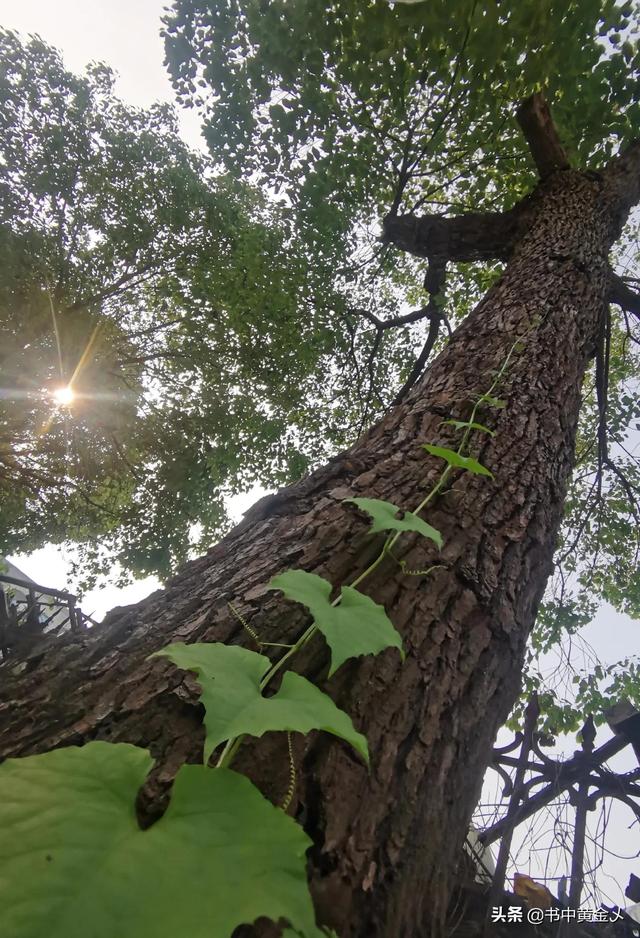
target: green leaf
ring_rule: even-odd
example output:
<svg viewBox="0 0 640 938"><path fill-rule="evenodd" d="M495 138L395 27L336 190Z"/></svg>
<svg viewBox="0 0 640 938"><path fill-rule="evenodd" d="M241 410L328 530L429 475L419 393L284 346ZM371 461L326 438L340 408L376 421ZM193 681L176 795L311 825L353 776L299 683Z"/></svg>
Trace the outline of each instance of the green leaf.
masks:
<svg viewBox="0 0 640 938"><path fill-rule="evenodd" d="M495 433L484 425L476 422L461 421L452 419L449 419L441 422L445 425L450 425L458 429L469 429L483 432L491 436L495 436Z"/></svg>
<svg viewBox="0 0 640 938"><path fill-rule="evenodd" d="M485 405L500 409L506 408L506 401L489 395L483 395L481 398L481 402Z"/></svg>
<svg viewBox="0 0 640 938"><path fill-rule="evenodd" d="M493 474L476 460L471 457L465 457L454 451L449 449L428 444L422 444L423 448L432 455L440 457L453 467L460 468L473 473L493 478Z"/></svg>
<svg viewBox="0 0 640 938"><path fill-rule="evenodd" d="M442 537L439 531L431 526L417 515L409 511L404 511L401 519L395 516L403 510L388 501L368 498L349 498L344 501L354 503L363 511L370 515L373 519L371 526L371 533L388 530L407 531L413 531L421 534L434 542L441 548L443 544Z"/></svg>
<svg viewBox="0 0 640 938"><path fill-rule="evenodd" d="M304 938L304 933L292 928L285 928L282 933L282 938L300 938L301 935ZM339 935L334 932L333 928L326 928L326 925L321 932L323 938L339 938Z"/></svg>
<svg viewBox="0 0 640 938"><path fill-rule="evenodd" d="M291 671L285 672L279 691L268 699L261 695L260 681L272 665L267 657L241 647L215 643L184 644L176 642L150 657L166 657L179 667L196 673L202 689L201 700L205 708L206 740L204 750L204 762L208 762L212 752L222 742L245 734L258 737L268 731L281 730L305 733L315 730L324 730L349 742L368 763L368 750L366 738L356 731L349 716L337 707L327 695L303 677Z"/></svg>
<svg viewBox="0 0 640 938"><path fill-rule="evenodd" d="M229 770L187 765L178 772L167 812L148 831L139 830L134 807L136 795L153 762L147 751L125 744L91 742L82 748L72 747L5 762L0 768L0 824L3 836L0 846L0 897L4 938L177 938L228 938L236 927L262 916L287 919L306 936L320 937L307 888L304 855L311 842L299 826L262 796L248 779Z"/></svg>
<svg viewBox="0 0 640 938"><path fill-rule="evenodd" d="M338 606L330 603L331 584L320 576L299 570L289 570L273 578L269 588L282 590L288 598L305 606L312 614L315 624L322 633L331 649L331 663L329 677L349 658L369 654L375 654L389 647L397 647L404 659L401 637L387 616L384 608L352 587L343 586Z"/></svg>

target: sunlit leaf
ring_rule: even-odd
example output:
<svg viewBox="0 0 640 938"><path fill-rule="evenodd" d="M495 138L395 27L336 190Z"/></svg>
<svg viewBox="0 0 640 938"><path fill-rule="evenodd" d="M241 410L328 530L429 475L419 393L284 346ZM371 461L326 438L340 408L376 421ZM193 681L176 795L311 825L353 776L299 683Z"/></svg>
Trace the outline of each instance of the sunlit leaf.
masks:
<svg viewBox="0 0 640 938"><path fill-rule="evenodd" d="M369 654L375 654L389 647L397 647L404 658L401 637L390 621L383 607L352 587L344 586L341 591L339 604L333 606L329 598L332 590L331 584L320 576L300 570L288 570L272 579L269 588L282 590L287 598L300 603L308 608L318 629L322 632L331 650L330 676L349 658Z"/></svg>
<svg viewBox="0 0 640 938"><path fill-rule="evenodd" d="M303 677L292 671L287 671L276 694L267 698L261 695L260 682L271 666L269 658L244 648L217 643L200 643L194 644L174 643L153 656L166 657L179 667L196 673L202 690L201 701L205 708L206 739L203 756L206 763L215 748L224 741L245 734L258 737L268 731L279 730L307 733L313 730L324 730L347 741L368 761L367 739L354 729L351 719L323 692Z"/></svg>
<svg viewBox="0 0 640 938"><path fill-rule="evenodd" d="M451 419L442 421L443 425L450 425L457 429L470 429L485 433L491 436L495 436L495 432L491 430L484 425L476 422L468 422Z"/></svg>
<svg viewBox="0 0 640 938"><path fill-rule="evenodd" d="M422 447L430 454L444 459L450 466L468 471L472 473L481 475L493 478L493 474L476 460L471 457L465 457L450 449L429 444L422 444Z"/></svg>
<svg viewBox="0 0 640 938"><path fill-rule="evenodd" d="M403 511L393 504L387 501L369 498L349 498L344 501L354 503L363 511L369 514L373 520L370 531L374 533L387 530L410 531L416 532L433 541L441 548L443 543L441 533L415 514L409 511ZM399 519L398 514L402 515Z"/></svg>

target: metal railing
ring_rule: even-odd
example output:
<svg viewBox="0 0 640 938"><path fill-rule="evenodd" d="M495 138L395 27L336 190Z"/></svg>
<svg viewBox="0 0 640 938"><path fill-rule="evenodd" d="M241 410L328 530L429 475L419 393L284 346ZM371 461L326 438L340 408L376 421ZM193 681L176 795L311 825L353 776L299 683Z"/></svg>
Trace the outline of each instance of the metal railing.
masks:
<svg viewBox="0 0 640 938"><path fill-rule="evenodd" d="M587 813L593 810L600 799L615 799L625 804L635 817L636 823L640 822L640 713L624 700L603 714L614 735L596 749L594 720L589 716L582 727L580 747L567 760L555 760L546 755L541 749L546 737L536 729L539 717L538 701L534 695L526 709L523 731L516 733L512 742L507 745L494 748L491 766L504 781L503 798L505 808L501 817L477 832L477 840L484 849L499 843L494 872L484 878L491 880L489 907L501 904L510 859L512 840L516 827L564 796L574 813L569 876L561 877L565 905L570 908L579 908L583 896ZM639 766L626 773L618 773L605 766L606 762L627 747L633 748ZM601 838L607 834L605 825Z"/></svg>
<svg viewBox="0 0 640 938"><path fill-rule="evenodd" d="M0 649L3 661L31 643L33 639L43 635L59 634L63 632L83 632L88 623L95 624L91 618L84 614L77 603L77 597L68 592L38 585L29 581L6 575L0 573Z"/></svg>

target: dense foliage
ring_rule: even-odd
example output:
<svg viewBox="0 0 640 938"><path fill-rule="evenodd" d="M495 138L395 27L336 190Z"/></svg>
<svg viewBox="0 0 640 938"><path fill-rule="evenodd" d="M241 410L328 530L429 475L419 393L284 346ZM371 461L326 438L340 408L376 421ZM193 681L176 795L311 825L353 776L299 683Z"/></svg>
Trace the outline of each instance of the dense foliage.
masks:
<svg viewBox="0 0 640 938"><path fill-rule="evenodd" d="M214 4L195 0L177 0L166 20L167 60L180 100L200 106L205 120L205 135L214 158L231 172L254 173L275 186L284 187L307 221L307 236L317 237L326 250L337 231L352 229L354 221L389 208L401 187L404 204L458 205L477 210L495 203L507 204L527 192L534 178L523 138L513 121L513 104L543 85L554 104L554 117L564 140L582 164L611 152L616 141L632 137L640 116L637 99L639 56L635 43L639 14L632 4L598 0L536 4L484 3L473 0L439 0L408 5L377 0L223 0Z"/></svg>
<svg viewBox="0 0 640 938"><path fill-rule="evenodd" d="M176 0L165 21L167 60L180 101L200 107L209 148L218 165L242 178L250 175L287 194L300 222L301 233L323 253L346 255L388 213L449 213L510 208L535 185L535 173L515 116L515 103L542 86L553 107L554 121L576 167L595 168L640 132L639 7L607 0L526 4L464 0L415 3L349 0L225 0L214 5L196 0ZM537 656L588 622L601 599L634 616L640 615L639 537L640 471L634 448L640 413L635 387L638 372L637 327L613 307L609 330L586 382L576 467L554 578L533 639L527 688L544 687ZM575 675L579 705L600 712L604 703L622 692L638 699L633 659L605 672ZM452 321L462 316L497 271L461 264L449 270L444 311ZM420 266L396 251L369 264L379 283L405 290L409 302L417 302L422 276ZM579 725L573 701L565 707L559 692L547 687L545 701L551 724L559 728ZM617 270L638 277L635 224L623 239Z"/></svg>
<svg viewBox="0 0 640 938"><path fill-rule="evenodd" d="M514 102L544 85L562 138L577 165L596 167L640 128L638 10L633 4L601 0L523 4L461 0L418 3L348 0L176 0L165 21L167 59L180 103L199 108L210 156L191 154L178 138L170 107L133 110L114 98L110 70L94 65L82 79L66 72L58 54L36 39L24 44L11 32L0 35L0 54L6 64L0 83L0 187L2 407L0 411L0 521L5 551L68 539L83 542L92 574L118 560L126 571L166 573L192 551L211 543L225 528L224 496L258 481L270 488L298 477L355 436L391 402L409 375L428 328L424 315L400 322L408 308L424 305L424 264L379 242L380 221L388 213L508 209L535 185L535 173L514 116ZM633 325L613 311L607 348L609 380L605 395L595 365L587 380L576 471L554 584L534 635L533 657L584 623L602 598L633 615L640 614L638 566L639 473L632 435L640 418L634 387L638 366ZM437 305L454 325L500 272L485 264L450 265ZM620 272L637 276L634 229L629 230L619 260ZM71 380L78 395L71 408L52 405L50 390ZM581 684L584 706L596 699L591 678ZM573 713L555 706L555 717L566 725Z"/></svg>
<svg viewBox="0 0 640 938"><path fill-rule="evenodd" d="M208 160L189 151L178 137L172 108L159 104L144 112L126 106L113 96L113 76L105 66L92 66L82 79L67 72L58 54L36 37L23 44L14 33L0 33L3 68L0 86L0 241L2 245L0 351L3 388L0 415L0 525L3 551L26 551L47 542L74 541L84 544L84 574L90 576L118 560L126 572L166 574L193 549L203 549L225 529L224 495L259 481L271 487L300 476L309 464L343 442L360 413L356 394L340 365L354 342L345 329L346 302L324 266L297 245L289 211L247 185L213 173ZM51 393L71 383L76 396L71 406L60 406Z"/></svg>

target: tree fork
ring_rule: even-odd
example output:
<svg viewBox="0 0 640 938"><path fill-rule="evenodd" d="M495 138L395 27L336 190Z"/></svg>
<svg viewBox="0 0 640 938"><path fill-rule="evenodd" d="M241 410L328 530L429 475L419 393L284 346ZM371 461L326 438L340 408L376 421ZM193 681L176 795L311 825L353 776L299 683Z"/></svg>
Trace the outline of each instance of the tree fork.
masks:
<svg viewBox="0 0 640 938"><path fill-rule="evenodd" d="M204 557L187 565L166 589L137 605L111 612L103 625L79 640L75 635L36 651L24 663L8 662L0 709L0 743L4 755L19 755L97 738L126 741L149 747L159 763L153 782L140 802L147 824L162 808L171 779L182 762L202 759L201 709L196 705L192 677L147 656L172 640L248 642L228 604L236 606L262 640L286 642L299 634L306 622L305 611L265 588L273 575L292 566L321 574L337 586L354 578L374 549L360 514L342 499L367 494L413 509L442 470L419 446L425 442L452 444L455 432L441 423L447 418L465 419L518 338L524 339L501 392L507 406L483 414L496 436L477 440L477 457L494 472L497 481L461 474L432 507L428 520L444 534L443 552L409 534L400 554L411 570L440 565L429 577L406 577L390 559L367 582L366 592L383 604L404 639L408 657L403 665L395 651L345 664L327 686L370 742L371 774L343 744L320 736L295 740L299 782L291 807L316 842L309 855L310 880L319 920L333 926L343 938L408 938L430 934L444 922L457 858L479 791L494 737L517 696L526 643L550 569L572 462L582 379L593 350L608 289L607 257L621 209L603 180L566 170L554 173L539 186L529 227L513 246L507 268L404 401L336 460L265 504ZM285 734L271 734L242 747L235 766L248 773L273 800L281 801L289 784ZM326 675L327 651L318 637L294 665L309 676Z"/></svg>

